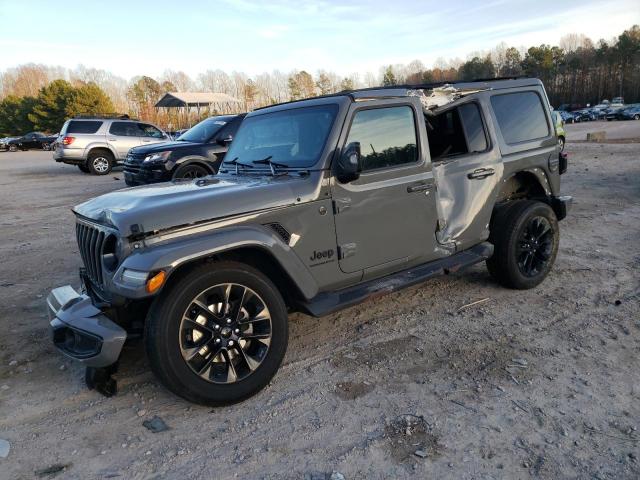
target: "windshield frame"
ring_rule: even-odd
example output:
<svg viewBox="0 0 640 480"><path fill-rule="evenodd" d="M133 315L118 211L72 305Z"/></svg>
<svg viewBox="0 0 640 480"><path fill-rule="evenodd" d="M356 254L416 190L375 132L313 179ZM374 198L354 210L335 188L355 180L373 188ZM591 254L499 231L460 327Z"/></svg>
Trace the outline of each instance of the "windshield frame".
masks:
<svg viewBox="0 0 640 480"><path fill-rule="evenodd" d="M348 105L350 101L347 97L337 97L328 99L312 99L274 106L253 112L246 117L239 128L223 162L227 169L229 162L238 154L233 152L233 146L245 128L250 128L251 124L248 120L269 115L280 115L284 112L291 112L297 110L306 110L317 107L331 107L335 108L333 120L327 131L326 137L323 144L318 153L317 157L312 163L296 164L285 167L278 166L276 170L304 170L308 171L328 168L330 157L335 149L331 146L336 144ZM270 165L258 165L253 169L241 173L258 173L263 174L265 170L270 170ZM254 158L238 158L242 162L251 163L255 160L262 160L265 156L258 156ZM272 159L274 163L288 164L287 160L274 155Z"/></svg>
<svg viewBox="0 0 640 480"><path fill-rule="evenodd" d="M175 141L180 141L196 143L211 143L216 137L220 132L223 129L232 121L235 119L236 115L226 115L222 116L215 116L209 117L203 120L192 127L175 139ZM198 139L196 140L188 139L184 138L190 131L203 124L208 123L214 123L217 121L224 121L225 123L218 128L205 139L203 140Z"/></svg>

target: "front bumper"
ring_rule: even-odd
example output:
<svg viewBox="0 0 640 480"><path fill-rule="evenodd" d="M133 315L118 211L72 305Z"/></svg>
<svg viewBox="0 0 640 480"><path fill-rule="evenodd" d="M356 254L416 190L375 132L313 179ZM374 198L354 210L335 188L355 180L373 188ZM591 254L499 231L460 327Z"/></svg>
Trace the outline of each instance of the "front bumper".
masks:
<svg viewBox="0 0 640 480"><path fill-rule="evenodd" d="M103 314L101 310L94 306L90 297L84 294L79 294L70 285L53 289L47 298L47 306L53 343L63 354L90 367L104 367L114 364L118 359L127 336L126 331Z"/></svg>
<svg viewBox="0 0 640 480"><path fill-rule="evenodd" d="M135 186L170 181L172 177L171 171L166 170L163 165L150 167L147 166L135 165L125 162L123 171L126 184L129 186Z"/></svg>

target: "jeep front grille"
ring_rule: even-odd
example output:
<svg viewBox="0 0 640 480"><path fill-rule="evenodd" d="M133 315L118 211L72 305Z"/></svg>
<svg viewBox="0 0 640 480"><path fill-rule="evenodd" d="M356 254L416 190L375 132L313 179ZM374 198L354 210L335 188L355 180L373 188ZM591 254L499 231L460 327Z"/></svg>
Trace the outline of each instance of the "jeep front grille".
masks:
<svg viewBox="0 0 640 480"><path fill-rule="evenodd" d="M104 248L110 235L110 233L93 226L83 223L78 222L76 225L76 233L78 245L87 276L97 285L103 285L103 265L102 258Z"/></svg>

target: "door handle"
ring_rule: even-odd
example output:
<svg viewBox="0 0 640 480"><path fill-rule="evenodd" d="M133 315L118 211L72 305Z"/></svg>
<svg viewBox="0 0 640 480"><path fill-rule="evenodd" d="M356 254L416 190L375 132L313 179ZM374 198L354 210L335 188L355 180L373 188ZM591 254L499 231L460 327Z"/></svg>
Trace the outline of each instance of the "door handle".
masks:
<svg viewBox="0 0 640 480"><path fill-rule="evenodd" d="M407 192L410 193L422 192L431 190L433 186L432 184L418 184L407 187Z"/></svg>
<svg viewBox="0 0 640 480"><path fill-rule="evenodd" d="M117 141L117 139L115 138L108 138L108 140L114 142L112 141Z"/></svg>
<svg viewBox="0 0 640 480"><path fill-rule="evenodd" d="M495 170L492 168L482 168L474 170L466 176L470 179L482 179L486 178L495 174Z"/></svg>

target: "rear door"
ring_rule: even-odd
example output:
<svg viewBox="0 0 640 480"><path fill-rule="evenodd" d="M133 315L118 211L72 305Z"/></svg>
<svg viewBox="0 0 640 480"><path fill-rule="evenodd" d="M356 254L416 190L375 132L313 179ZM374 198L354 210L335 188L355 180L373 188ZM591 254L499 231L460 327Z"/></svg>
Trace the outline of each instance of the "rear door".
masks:
<svg viewBox="0 0 640 480"><path fill-rule="evenodd" d="M499 149L490 143L486 120L480 101L471 101L440 113L429 121L433 128L428 134L434 173L438 186L438 205L441 221L438 237L440 243L455 246L456 250L461 250L487 239L489 234L489 224L503 171L503 167Z"/></svg>
<svg viewBox="0 0 640 480"><path fill-rule="evenodd" d="M435 204L435 186L427 151L423 144L424 124L420 108L408 99L405 104L396 100L371 103L353 103L348 114L340 145L343 149L352 142L359 142L361 147L363 170L359 179L345 184L333 180L333 192L336 232L339 249L339 264L342 271L347 273L364 271L364 278L376 276L410 267L435 257L437 214Z"/></svg>
<svg viewBox="0 0 640 480"><path fill-rule="evenodd" d="M128 152L131 148L141 145L143 143L142 138L142 130L139 128L138 123L129 121L113 121L111 124L107 133L107 143L117 152L117 156L119 160L125 159Z"/></svg>

